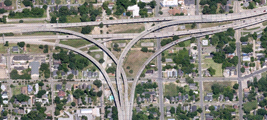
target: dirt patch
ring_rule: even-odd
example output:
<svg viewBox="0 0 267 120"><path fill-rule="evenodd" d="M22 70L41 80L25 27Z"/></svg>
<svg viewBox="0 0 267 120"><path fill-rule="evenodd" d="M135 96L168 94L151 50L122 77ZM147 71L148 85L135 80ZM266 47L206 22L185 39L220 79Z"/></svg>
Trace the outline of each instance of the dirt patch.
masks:
<svg viewBox="0 0 267 120"><path fill-rule="evenodd" d="M2 67L0 67L0 79L3 79L8 78L7 74L6 73L6 69Z"/></svg>
<svg viewBox="0 0 267 120"><path fill-rule="evenodd" d="M144 29L145 31L145 27L144 24L120 24L118 25L113 25L108 27L108 32L111 33L139 33L143 31Z"/></svg>
<svg viewBox="0 0 267 120"><path fill-rule="evenodd" d="M128 55L128 56L125 62L124 67L125 71L127 75L128 76L132 77L135 76L138 71L143 64L153 53L151 52L147 52L147 53L137 50L133 50L129 52ZM133 73L131 74L128 72L131 70L133 70ZM127 66L130 66L130 69L126 69Z"/></svg>

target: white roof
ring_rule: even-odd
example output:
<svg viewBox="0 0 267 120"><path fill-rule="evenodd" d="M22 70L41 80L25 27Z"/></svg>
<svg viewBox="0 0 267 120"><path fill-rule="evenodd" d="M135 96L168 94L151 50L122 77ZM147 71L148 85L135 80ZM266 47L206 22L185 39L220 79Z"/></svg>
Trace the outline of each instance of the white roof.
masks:
<svg viewBox="0 0 267 120"><path fill-rule="evenodd" d="M2 97L3 99L8 98L8 95L7 94L3 94Z"/></svg>
<svg viewBox="0 0 267 120"><path fill-rule="evenodd" d="M93 110L92 112L92 109L81 109L80 113L81 112L83 114L92 114Z"/></svg>
<svg viewBox="0 0 267 120"><path fill-rule="evenodd" d="M139 11L140 7L139 9L138 5L134 5L132 6L128 6L127 10L130 11L134 12L133 13L133 17L138 16L139 16Z"/></svg>
<svg viewBox="0 0 267 120"><path fill-rule="evenodd" d="M92 112L92 115L99 117L100 117L100 109L98 108L94 108Z"/></svg>
<svg viewBox="0 0 267 120"><path fill-rule="evenodd" d="M178 6L178 1L176 0L163 0L161 3L163 7L174 6Z"/></svg>
<svg viewBox="0 0 267 120"><path fill-rule="evenodd" d="M206 45L204 46L208 45L208 40L202 40L202 45Z"/></svg>
<svg viewBox="0 0 267 120"><path fill-rule="evenodd" d="M1 87L2 91L5 91L6 90L6 86L2 84Z"/></svg>
<svg viewBox="0 0 267 120"><path fill-rule="evenodd" d="M39 90L39 84L37 82L35 85L35 91L36 89L35 94L37 94Z"/></svg>
<svg viewBox="0 0 267 120"><path fill-rule="evenodd" d="M8 100L3 100L4 105L5 104L8 104Z"/></svg>

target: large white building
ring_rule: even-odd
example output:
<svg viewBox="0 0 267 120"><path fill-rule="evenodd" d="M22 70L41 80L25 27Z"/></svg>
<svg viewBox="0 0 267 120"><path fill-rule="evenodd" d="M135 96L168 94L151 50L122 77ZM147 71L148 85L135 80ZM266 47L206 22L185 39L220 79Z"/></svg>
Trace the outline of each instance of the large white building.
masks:
<svg viewBox="0 0 267 120"><path fill-rule="evenodd" d="M138 17L139 16L139 12L140 8L139 9L138 5L134 5L132 6L128 6L127 10L130 11L132 11L132 16L134 17Z"/></svg>
<svg viewBox="0 0 267 120"><path fill-rule="evenodd" d="M160 2L161 6L165 7L169 7L172 6L173 7L178 6L178 1L176 0L164 0Z"/></svg>

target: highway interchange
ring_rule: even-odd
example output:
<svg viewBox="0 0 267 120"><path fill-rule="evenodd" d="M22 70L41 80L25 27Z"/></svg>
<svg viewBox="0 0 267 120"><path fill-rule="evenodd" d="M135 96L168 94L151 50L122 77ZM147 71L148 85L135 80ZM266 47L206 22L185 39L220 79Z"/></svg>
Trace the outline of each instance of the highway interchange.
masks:
<svg viewBox="0 0 267 120"><path fill-rule="evenodd" d="M181 42L189 39L193 37L197 38L203 36L207 34L212 34L224 31L230 28L238 29L249 26L266 21L267 17L265 11L266 7L262 8L239 13L215 15L207 15L185 16L179 18L179 20L175 20L179 17L156 18L132 19L127 20L107 21L103 21L104 24L115 24L144 22L167 21L160 24L154 26L146 30L139 34L131 36L132 40L127 45L118 59L112 54L110 50L105 47L100 41L96 41L93 36L88 36L83 34L68 30L62 29L58 29L64 27L68 27L90 25L97 25L102 22L73 23L69 24L48 24L42 25L38 24L34 24L28 29L22 29L28 24L7 25L1 26L0 30L4 32L41 32L39 31L48 32L52 31L55 32L66 33L88 40L101 49L110 57L117 66L116 78L117 84L117 91L113 86L110 79L105 70L98 61L86 53L78 49L65 45L59 44L55 44L50 42L46 42L39 40L36 41L23 39L15 39L11 37L6 37L5 40L11 42L25 41L26 43L35 44L45 44L53 46L57 46L65 48L76 52L84 56L94 63L99 69L105 78L113 93L118 110L120 120L130 120L132 116L132 112L135 88L138 81L139 77L143 70L146 65L153 59L160 54L165 50ZM153 32L162 28L169 26L185 23L194 23L217 22L238 20L241 19L247 19L245 20L237 21L232 24L230 24L218 27L204 28L193 30L183 32L179 31L161 34L156 34L151 38L160 37L157 35L162 35L162 37L166 37L175 35L192 34L190 37L182 38L166 45L161 48L154 53L143 65L134 79L131 92L128 97L128 84L126 75L123 69L123 62L127 54L132 46L138 41L144 37L149 35L153 36ZM247 78L251 77L256 74L266 71L266 69L262 69L255 72L250 75L243 77L243 78ZM238 78L239 83L244 80L240 75ZM194 78L198 80L203 80L203 78ZM130 96L130 101L127 100Z"/></svg>

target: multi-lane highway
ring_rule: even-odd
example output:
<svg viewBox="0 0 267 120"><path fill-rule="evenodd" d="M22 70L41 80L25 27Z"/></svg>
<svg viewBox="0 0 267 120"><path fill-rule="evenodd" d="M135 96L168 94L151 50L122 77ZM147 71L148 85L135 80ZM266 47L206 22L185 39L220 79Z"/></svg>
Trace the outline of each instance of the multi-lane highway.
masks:
<svg viewBox="0 0 267 120"><path fill-rule="evenodd" d="M226 14L204 15L186 16L181 16L161 17L146 18L132 19L128 19L110 20L100 21L90 22L70 23L47 23L43 24L39 23L24 24L10 24L0 25L0 30L2 33L5 32L10 32L15 31L19 32L20 30L31 29L35 29L44 27L49 28L57 28L74 27L91 25L92 26L96 26L100 24L101 22L106 25L117 24L139 23L150 22L152 22L173 21L173 24L172 22L168 22L154 27L159 27L158 29L162 27L164 27L175 24L184 23L206 22L215 22L226 21L242 19L252 17L258 16L264 14L266 14L266 11L267 7L266 6L252 10L248 10L243 12L238 13Z"/></svg>

